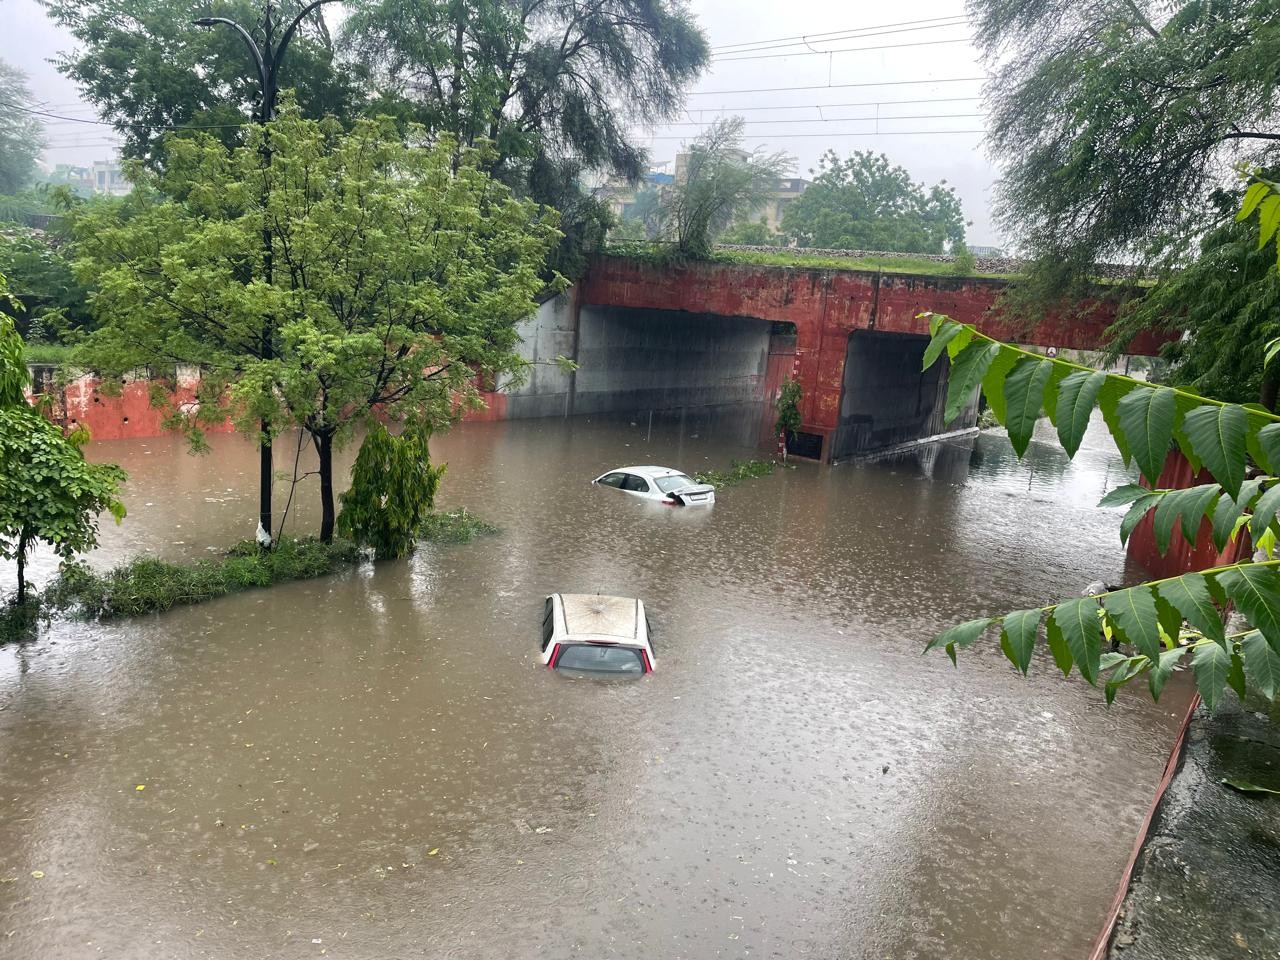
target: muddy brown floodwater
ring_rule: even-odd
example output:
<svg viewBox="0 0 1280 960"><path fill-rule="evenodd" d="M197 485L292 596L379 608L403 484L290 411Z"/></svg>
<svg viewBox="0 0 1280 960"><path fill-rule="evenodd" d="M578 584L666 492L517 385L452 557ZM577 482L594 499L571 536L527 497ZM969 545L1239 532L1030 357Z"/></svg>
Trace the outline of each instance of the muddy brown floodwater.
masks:
<svg viewBox="0 0 1280 960"><path fill-rule="evenodd" d="M412 558L124 622L56 625L34 644L0 647L0 957L49 958L844 958L1081 959L1101 922L1189 694L1180 681L1157 707L1134 692L1107 711L1100 692L1056 674L1045 658L1022 680L989 641L960 658L920 654L930 634L952 621L1075 595L1088 581L1125 577L1115 514L1093 509L1099 495L1125 473L1097 430L1074 464L1044 442L1020 465L1001 436L987 436L891 462L823 468L808 463L723 491L713 510L663 508L587 482L609 467L649 461L695 470L753 452L729 439L732 423L693 418L657 424L580 420L467 424L432 442L436 458L449 461L441 502L465 506L502 526L502 535L459 546L428 546ZM237 437L217 437L210 457L190 458L175 439L95 444L91 454L126 466L130 515L92 559L103 566L135 552L192 558L252 533L256 451ZM658 672L629 685L570 681L537 666L542 597L551 591L620 593L644 598L658 636Z"/></svg>

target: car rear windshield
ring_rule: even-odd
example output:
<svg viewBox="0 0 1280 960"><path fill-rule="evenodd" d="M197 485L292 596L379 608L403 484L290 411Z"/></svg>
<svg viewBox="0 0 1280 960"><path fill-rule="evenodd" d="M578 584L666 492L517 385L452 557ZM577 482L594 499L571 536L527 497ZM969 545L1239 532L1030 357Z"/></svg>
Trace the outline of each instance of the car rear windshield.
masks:
<svg viewBox="0 0 1280 960"><path fill-rule="evenodd" d="M655 481L662 492L667 493L685 486L695 485L695 481L686 475L679 474L658 478Z"/></svg>
<svg viewBox="0 0 1280 960"><path fill-rule="evenodd" d="M587 644L571 644L563 647L554 663L557 670L614 675L637 675L644 673L644 668L641 653L638 649L620 646Z"/></svg>

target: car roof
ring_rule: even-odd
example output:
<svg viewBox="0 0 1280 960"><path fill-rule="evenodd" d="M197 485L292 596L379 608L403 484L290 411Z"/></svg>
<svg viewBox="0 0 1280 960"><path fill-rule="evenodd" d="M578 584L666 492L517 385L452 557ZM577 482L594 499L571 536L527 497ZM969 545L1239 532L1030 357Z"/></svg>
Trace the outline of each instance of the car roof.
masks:
<svg viewBox="0 0 1280 960"><path fill-rule="evenodd" d="M625 472L637 474L650 478L655 478L676 475L686 475L684 471L664 466L648 465L637 465L617 468L608 472Z"/></svg>
<svg viewBox="0 0 1280 960"><path fill-rule="evenodd" d="M638 639L639 601L635 598L601 595L560 594L567 630L570 635L582 634L602 636L610 636L634 640Z"/></svg>

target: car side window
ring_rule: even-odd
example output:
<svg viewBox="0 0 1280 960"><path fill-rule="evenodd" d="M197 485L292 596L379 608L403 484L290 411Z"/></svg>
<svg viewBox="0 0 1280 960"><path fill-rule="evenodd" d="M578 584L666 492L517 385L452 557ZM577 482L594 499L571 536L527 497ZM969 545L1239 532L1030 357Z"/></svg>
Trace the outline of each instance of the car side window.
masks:
<svg viewBox="0 0 1280 960"><path fill-rule="evenodd" d="M545 604L544 617L542 627L542 650L545 651L554 632L554 603L552 598L548 597Z"/></svg>
<svg viewBox="0 0 1280 960"><path fill-rule="evenodd" d="M633 492L638 492L645 493L649 492L649 485L646 479L637 475L627 474L623 483L622 489Z"/></svg>
<svg viewBox="0 0 1280 960"><path fill-rule="evenodd" d="M597 482L602 485L618 488L622 486L627 475L619 472L615 472L606 475L600 478Z"/></svg>

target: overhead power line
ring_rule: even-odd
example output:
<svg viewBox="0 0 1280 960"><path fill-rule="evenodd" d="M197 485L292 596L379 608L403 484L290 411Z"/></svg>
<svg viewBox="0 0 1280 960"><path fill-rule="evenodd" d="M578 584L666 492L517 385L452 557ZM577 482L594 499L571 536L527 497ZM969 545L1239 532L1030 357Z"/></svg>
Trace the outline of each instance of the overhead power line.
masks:
<svg viewBox="0 0 1280 960"><path fill-rule="evenodd" d="M905 43L840 48L829 50L816 50L810 49L784 53L767 53L717 58L715 63L722 63L804 56L826 55L919 47L924 46L963 43L970 43L971 39L967 37L961 38L924 41L903 42Z"/></svg>
<svg viewBox="0 0 1280 960"><path fill-rule="evenodd" d="M796 35L712 46L712 53L725 52L736 48L753 47L790 41L802 43L840 35L863 33L867 31L884 30L895 27L908 27L945 21L967 22L967 17L962 15L952 15L943 17L927 18L868 26L864 27Z"/></svg>
<svg viewBox="0 0 1280 960"><path fill-rule="evenodd" d="M967 20L960 18L953 21L870 32L862 31L857 32L835 33L829 36L808 36L802 39L773 43L766 43L734 50L726 50L713 55L713 61L722 62L731 59L745 59L744 54L754 54L767 51L798 47L816 53L839 52L838 50L818 50L812 45L816 43L828 44L848 40L860 40L880 36L885 36L922 31L930 31L967 26Z"/></svg>
<svg viewBox="0 0 1280 960"><path fill-rule="evenodd" d="M885 131L851 131L799 132L779 134L756 134L757 137L793 138L800 137L868 137L925 135L981 134L985 135L987 131L980 129L934 129L932 130ZM660 135L647 137L652 140L690 140L690 135Z"/></svg>
<svg viewBox="0 0 1280 960"><path fill-rule="evenodd" d="M809 124L863 121L880 121L926 119L970 119L986 116L986 113L952 113L954 114L908 115L893 115L850 117L818 117L745 120L744 124L748 126L764 124L789 124L802 123ZM682 126L707 126L701 121L680 121L663 125L671 127Z"/></svg>
<svg viewBox="0 0 1280 960"><path fill-rule="evenodd" d="M973 77L866 82L783 87L734 89L726 90L692 91L685 96L703 96L756 93L875 87L880 86L933 85L964 82L979 82L989 80L988 76Z"/></svg>
<svg viewBox="0 0 1280 960"><path fill-rule="evenodd" d="M686 114L710 112L736 114L748 112L787 110L820 110L867 106L895 106L900 105L969 102L973 102L981 99L980 95L963 97L932 98L899 100L885 100L813 104L793 104L770 106L706 107L692 107L686 110Z"/></svg>

